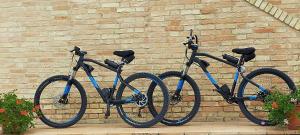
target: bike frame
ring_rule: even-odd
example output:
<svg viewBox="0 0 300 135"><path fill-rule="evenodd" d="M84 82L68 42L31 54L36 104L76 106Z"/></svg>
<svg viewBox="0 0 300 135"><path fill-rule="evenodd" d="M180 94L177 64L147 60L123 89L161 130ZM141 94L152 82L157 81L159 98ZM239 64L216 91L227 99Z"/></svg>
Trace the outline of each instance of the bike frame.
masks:
<svg viewBox="0 0 300 135"><path fill-rule="evenodd" d="M84 70L90 81L105 103L109 104L118 105L130 103L134 103L135 101L133 98L133 96L123 99L119 100L115 100L112 98L115 91L118 83L119 81L123 84L125 85L132 90L135 95L141 94L141 92L137 89L130 85L125 82L121 75L122 70L122 66L125 64L120 64L120 66L116 69L105 64L104 64L92 59L85 59L84 56L79 56L79 58L77 63L72 69L72 73L71 71L70 77L68 81L64 90L63 98L67 98L68 95L70 91L72 83L76 75L77 71L81 68ZM95 79L92 74L93 67L87 64L86 63L86 62L93 63L99 66L101 66L114 72L116 72L116 76L114 80L113 87L110 91L109 95L107 98L104 94L100 86Z"/></svg>
<svg viewBox="0 0 300 135"><path fill-rule="evenodd" d="M235 72L232 86L229 97L228 101L235 102L235 103L239 100L255 100L257 99L257 95L247 96L249 97L244 97L241 99L235 97L235 89L237 85L237 82L240 76L258 88L260 92L265 93L263 94L268 94L268 90L266 89L262 86L252 81L244 76L242 71L241 70L241 66L242 68L244 62L243 59L243 54L239 60L238 64L235 64L230 62L211 55L207 53L197 53L198 47L197 45L194 45L194 47L188 62L186 62L186 66L183 70L182 72L182 76L178 83L176 91L178 93L180 93L182 89L184 82L184 77L188 72L189 69L191 65L195 63L203 70L205 75L210 82L214 85L217 90L218 93L220 94L226 99L225 97L229 95L226 95L222 90L220 86L219 86L217 81L213 77L207 69L207 68L209 65L209 63L204 60L203 60L198 57L207 57L213 59L231 66L235 68L236 68L236 72Z"/></svg>

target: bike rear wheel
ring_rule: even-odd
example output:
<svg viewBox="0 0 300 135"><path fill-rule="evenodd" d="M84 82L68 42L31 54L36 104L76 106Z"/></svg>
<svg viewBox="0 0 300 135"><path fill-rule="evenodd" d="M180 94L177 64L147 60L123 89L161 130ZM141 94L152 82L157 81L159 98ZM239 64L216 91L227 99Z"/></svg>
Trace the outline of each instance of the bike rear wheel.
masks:
<svg viewBox="0 0 300 135"><path fill-rule="evenodd" d="M70 76L61 75L57 75L49 78L43 82L38 88L35 94L34 104L39 107L40 116L39 117L42 122L51 127L58 128L64 128L69 127L77 123L82 117L86 110L87 102L86 94L84 89L78 81L72 79L72 83L70 86L70 91L67 98L66 102L63 103L59 101L63 94L66 86Z"/></svg>
<svg viewBox="0 0 300 135"><path fill-rule="evenodd" d="M183 78L181 72L173 71L169 71L164 73L159 76L167 86L169 89L170 100L170 104L168 112L162 121L163 124L170 126L176 126L183 125L187 123L193 119L198 112L199 110L201 100L200 91L196 83L190 76L186 75ZM176 89L178 88L178 84L179 80L183 80L181 91L178 96L175 94ZM156 107L153 105L149 105L151 113L156 114ZM148 91L152 92L156 86L155 84L150 84L152 85L148 88L151 89Z"/></svg>
<svg viewBox="0 0 300 135"><path fill-rule="evenodd" d="M136 93L132 94L133 91L124 84L121 84L117 93L116 98L117 100L121 100L125 98L128 99L128 97L133 97L137 99L136 95L143 95L139 98L139 100L134 102L120 105L117 105L117 110L120 116L125 122L134 127L139 128L147 128L152 126L156 124L162 120L168 109L169 104L169 100L168 89L160 79L154 75L147 73L137 73L132 75L125 79L125 83L129 84L141 92L140 94ZM152 115L149 111L149 104L154 105L159 108L157 115ZM148 90L149 86L153 82L159 86L150 95Z"/></svg>
<svg viewBox="0 0 300 135"><path fill-rule="evenodd" d="M278 70L270 68L264 68L253 71L245 77L253 81L262 86L269 91L269 93L273 91L277 91L281 92L285 94L290 94L296 90L296 87L294 83L290 78L289 76L282 72ZM260 125L264 126L268 126L276 124L277 123L271 123L271 121L269 121L267 117L268 113L263 109L264 99L255 99L257 100L239 101L238 103L241 110L245 117L254 123ZM239 87L238 96L236 97L241 98L249 96L257 95L257 92L259 92L259 88L256 87L249 82L244 79L241 83Z"/></svg>

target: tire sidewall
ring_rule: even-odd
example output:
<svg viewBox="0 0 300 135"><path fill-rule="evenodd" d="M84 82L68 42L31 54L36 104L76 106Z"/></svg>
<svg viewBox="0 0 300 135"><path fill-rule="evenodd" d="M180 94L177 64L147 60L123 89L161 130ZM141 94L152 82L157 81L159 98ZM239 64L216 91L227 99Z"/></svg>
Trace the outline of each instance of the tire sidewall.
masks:
<svg viewBox="0 0 300 135"><path fill-rule="evenodd" d="M178 126L183 125L191 121L196 115L200 110L201 99L200 90L197 84L189 75L184 75L186 76L182 77L182 72L174 71L169 71L164 73L158 76L163 80L169 77L177 77L181 79L184 79L185 82L189 83L189 84L192 88L195 96L195 100L194 105L191 112L183 119L179 120L170 120L166 118L165 117L161 123L162 123L169 126Z"/></svg>
<svg viewBox="0 0 300 135"><path fill-rule="evenodd" d="M149 73L142 72L140 73L136 73L131 75L123 81L126 83L129 83L139 78L149 78L157 83L162 89L164 100L163 106L161 111L157 116L153 116L156 117L152 120L144 123L137 123L133 121L128 118L126 113L123 110L122 105L117 105L117 110L120 116L125 122L134 127L139 128L147 128L152 126L156 124L162 120L164 116L167 112L169 104L169 96L167 87L164 84L158 77L154 75ZM119 100L121 99L125 88L126 88L125 84L122 83L119 88L116 97L116 99Z"/></svg>
<svg viewBox="0 0 300 135"><path fill-rule="evenodd" d="M74 85L78 90L81 96L82 104L80 109L77 115L73 120L66 123L63 123L61 124L50 121L42 114L39 117L42 122L51 127L58 128L64 128L69 127L75 124L81 119L85 112L87 105L87 99L85 91L81 84L77 81L78 80L73 79L72 85ZM34 99L34 105L39 105L40 103L40 97L43 91L47 86L53 82L61 80L62 81L68 81L69 77L70 76L60 75L55 75L57 76L53 76L47 79L41 83L36 91ZM41 109L40 111L42 112Z"/></svg>
<svg viewBox="0 0 300 135"><path fill-rule="evenodd" d="M296 90L296 87L294 83L290 77L288 75L281 71L276 69L270 68L262 68L255 70L249 73L246 77L247 78L251 80L252 79L257 76L261 75L262 74L272 74L278 76L284 80L288 85L291 90L294 91ZM239 107L246 118L253 122L254 123L258 125L264 126L268 126L275 125L269 121L266 121L264 122L254 116L248 111L246 106L245 106L244 102L240 101L241 102L238 102ZM240 98L243 97L244 91L246 87L246 86L249 82L244 79L243 79L241 83L240 84L237 96L238 97Z"/></svg>

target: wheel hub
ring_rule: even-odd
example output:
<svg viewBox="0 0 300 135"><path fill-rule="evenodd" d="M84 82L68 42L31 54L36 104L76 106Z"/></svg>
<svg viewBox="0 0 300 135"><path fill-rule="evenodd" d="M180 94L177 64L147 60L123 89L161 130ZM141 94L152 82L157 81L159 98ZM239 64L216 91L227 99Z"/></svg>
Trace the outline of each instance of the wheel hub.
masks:
<svg viewBox="0 0 300 135"><path fill-rule="evenodd" d="M180 94L172 93L174 94L170 94L172 95L170 99L170 104L173 105L177 104L182 100L182 96Z"/></svg>
<svg viewBox="0 0 300 135"><path fill-rule="evenodd" d="M135 98L137 98L136 105L139 107L143 107L147 105L148 101L148 97L146 95L142 94L143 95L139 95Z"/></svg>
<svg viewBox="0 0 300 135"><path fill-rule="evenodd" d="M264 93L260 91L261 92L257 92L257 100L264 102L267 95L267 94Z"/></svg>
<svg viewBox="0 0 300 135"><path fill-rule="evenodd" d="M58 108L62 108L66 106L67 103L68 105L68 100L69 99L65 98L66 99L62 98L62 95L58 95L53 98L53 102L54 106Z"/></svg>

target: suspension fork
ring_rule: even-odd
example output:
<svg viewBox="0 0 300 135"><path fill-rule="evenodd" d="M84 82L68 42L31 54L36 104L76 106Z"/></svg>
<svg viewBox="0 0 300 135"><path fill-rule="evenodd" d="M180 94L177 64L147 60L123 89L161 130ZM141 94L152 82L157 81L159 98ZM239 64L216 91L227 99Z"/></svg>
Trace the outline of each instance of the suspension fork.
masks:
<svg viewBox="0 0 300 135"><path fill-rule="evenodd" d="M69 78L66 85L64 89L64 92L62 98L65 99L66 99L71 89L72 83L73 83L73 79L75 78L77 71L75 69L75 67L74 67L71 72L69 76Z"/></svg>
<svg viewBox="0 0 300 135"><path fill-rule="evenodd" d="M175 93L175 94L179 95L182 90L184 83L184 79L188 72L190 67L193 62L193 61L191 58L185 65L185 66L182 71L182 74L179 81L178 82L177 87Z"/></svg>
<svg viewBox="0 0 300 135"><path fill-rule="evenodd" d="M77 66L74 66L70 72L69 77L69 78L66 85L64 89L64 93L63 94L62 99L66 99L71 89L72 83L73 83L73 79L75 78L77 72L81 66L81 65L83 58L81 55L80 57L76 65Z"/></svg>

